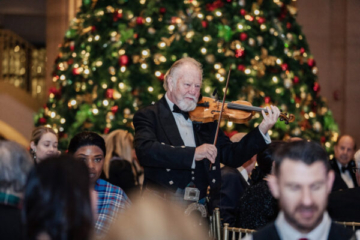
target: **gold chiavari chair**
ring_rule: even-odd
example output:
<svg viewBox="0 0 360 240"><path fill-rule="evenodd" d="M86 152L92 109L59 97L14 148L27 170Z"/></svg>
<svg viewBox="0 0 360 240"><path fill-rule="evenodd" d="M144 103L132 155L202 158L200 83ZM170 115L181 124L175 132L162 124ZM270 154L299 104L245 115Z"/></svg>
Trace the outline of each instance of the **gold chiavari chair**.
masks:
<svg viewBox="0 0 360 240"><path fill-rule="evenodd" d="M240 240L247 236L247 234L250 234L255 232L255 230L250 229L246 229L233 227L229 227L229 225L228 223L224 223L223 233L223 237L222 240L229 240L229 236L231 236L231 240L236 240L236 236L238 236L237 239ZM245 234L244 236L242 235Z"/></svg>
<svg viewBox="0 0 360 240"><path fill-rule="evenodd" d="M211 238L219 240L221 240L221 227L220 212L219 208L215 208L213 212L212 216L210 216L210 234Z"/></svg>
<svg viewBox="0 0 360 240"><path fill-rule="evenodd" d="M345 227L352 227L352 228L355 232L356 228L356 227L360 227L360 223L356 222L340 222L336 221L336 223L343 225Z"/></svg>

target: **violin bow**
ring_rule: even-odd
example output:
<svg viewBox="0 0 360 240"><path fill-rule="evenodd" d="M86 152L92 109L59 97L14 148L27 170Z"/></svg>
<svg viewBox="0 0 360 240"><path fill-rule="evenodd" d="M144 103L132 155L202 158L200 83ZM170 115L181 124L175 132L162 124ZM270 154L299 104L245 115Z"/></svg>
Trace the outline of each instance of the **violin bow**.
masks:
<svg viewBox="0 0 360 240"><path fill-rule="evenodd" d="M221 110L219 116L217 127L216 133L215 136L213 145L216 145L218 137L219 129L221 120L224 107L225 103L226 95L228 87L229 80L231 69L229 69L226 85L226 86L223 98Z"/></svg>
<svg viewBox="0 0 360 240"><path fill-rule="evenodd" d="M226 98L226 95L228 87L230 75L231 69L229 69L226 85L224 94L222 103L221 110L219 115L217 127L216 131L213 145L216 146L217 141L218 137L220 124L221 120L224 107ZM212 166L212 163L210 163L210 170Z"/></svg>

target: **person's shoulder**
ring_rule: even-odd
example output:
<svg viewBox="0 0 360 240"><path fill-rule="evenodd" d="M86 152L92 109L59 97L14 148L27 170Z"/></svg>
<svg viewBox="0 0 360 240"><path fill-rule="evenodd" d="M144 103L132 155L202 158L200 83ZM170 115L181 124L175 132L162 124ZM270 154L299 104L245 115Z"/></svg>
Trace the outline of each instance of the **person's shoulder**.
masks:
<svg viewBox="0 0 360 240"><path fill-rule="evenodd" d="M136 112L134 116L134 120L135 119L141 116L151 117L151 115L156 115L158 113L159 109L159 105L162 104L163 100L163 99L158 100L160 101L154 102L150 105L143 107Z"/></svg>
<svg viewBox="0 0 360 240"><path fill-rule="evenodd" d="M124 199L122 200L128 201L128 198L124 191L119 187L112 184L102 179L98 179L97 182L98 189L104 191L108 192L108 193L113 195L117 198Z"/></svg>

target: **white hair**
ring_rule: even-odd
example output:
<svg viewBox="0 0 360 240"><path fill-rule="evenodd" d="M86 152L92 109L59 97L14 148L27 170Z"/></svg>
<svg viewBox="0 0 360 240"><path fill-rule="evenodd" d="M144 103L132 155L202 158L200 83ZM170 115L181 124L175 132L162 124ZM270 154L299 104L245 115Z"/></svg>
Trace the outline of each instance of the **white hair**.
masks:
<svg viewBox="0 0 360 240"><path fill-rule="evenodd" d="M163 86L166 92L168 89L170 79L172 79L172 83L174 87L175 86L178 79L178 75L180 67L186 64L191 64L197 67L201 73L201 79L202 77L203 71L201 63L196 60L193 58L188 57L184 57L176 61L170 68L166 73L164 77L164 81Z"/></svg>

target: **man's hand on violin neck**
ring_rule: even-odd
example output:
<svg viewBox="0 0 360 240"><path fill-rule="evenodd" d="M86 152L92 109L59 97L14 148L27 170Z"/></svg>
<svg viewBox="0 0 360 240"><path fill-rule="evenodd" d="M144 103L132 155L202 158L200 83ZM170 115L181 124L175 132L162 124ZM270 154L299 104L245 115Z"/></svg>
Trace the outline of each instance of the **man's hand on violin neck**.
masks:
<svg viewBox="0 0 360 240"><path fill-rule="evenodd" d="M217 154L217 149L214 145L210 144L203 144L196 148L195 153L195 159L196 161L200 161L206 158L212 163L215 163L215 161Z"/></svg>
<svg viewBox="0 0 360 240"><path fill-rule="evenodd" d="M276 106L272 106L272 104L270 107L266 107L268 114L265 114L264 110L263 112L262 110L263 119L259 126L259 130L264 134L266 134L274 125L277 121L277 120L280 115L280 111Z"/></svg>

